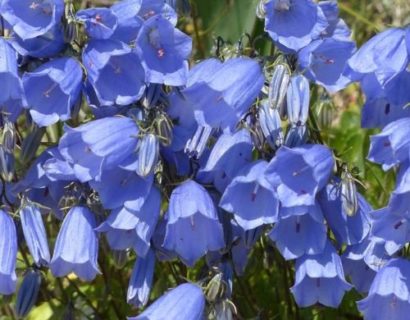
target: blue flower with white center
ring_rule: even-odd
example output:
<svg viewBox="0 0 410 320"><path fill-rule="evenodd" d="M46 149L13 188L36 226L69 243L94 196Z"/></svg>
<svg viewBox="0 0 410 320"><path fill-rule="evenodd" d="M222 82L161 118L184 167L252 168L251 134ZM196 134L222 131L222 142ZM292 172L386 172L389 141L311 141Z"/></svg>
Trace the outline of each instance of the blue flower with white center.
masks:
<svg viewBox="0 0 410 320"><path fill-rule="evenodd" d="M110 40L91 40L86 46L82 55L83 64L87 72L87 82L92 86L100 104L104 106L117 105L128 105L138 100L142 96L145 89L145 73L138 56L130 47L120 41Z"/></svg>
<svg viewBox="0 0 410 320"><path fill-rule="evenodd" d="M163 244L164 248L177 253L185 264L189 266L193 266L197 260L209 251L215 251L224 247L225 243L223 233L222 226L218 219L217 210L212 199L204 187L192 180L187 180L176 188L172 192L169 202L169 206L167 214L167 219L166 232Z"/></svg>
<svg viewBox="0 0 410 320"><path fill-rule="evenodd" d="M344 294L352 288L350 284L346 282L344 274L341 260L332 245L328 242L322 254L313 255L305 255L296 261L296 272L295 283L291 290L299 307L305 307L313 305L318 302L323 305L335 308L339 306Z"/></svg>
<svg viewBox="0 0 410 320"><path fill-rule="evenodd" d="M396 258L388 262L382 269L378 271L371 286L367 297L364 299L357 302L358 308L364 315L364 320L380 319L399 320L406 319L410 311L410 262L402 258Z"/></svg>
<svg viewBox="0 0 410 320"><path fill-rule="evenodd" d="M172 23L160 15L157 15L144 22L136 40L136 51L144 67L146 74L146 81L153 83L158 83L173 86L182 86L186 84L188 73L188 59L192 50L192 42L191 38L174 27Z"/></svg>
<svg viewBox="0 0 410 320"><path fill-rule="evenodd" d="M297 51L307 45L313 40L319 37L324 30L328 27L328 23L324 14L318 5L311 0L268 0L264 5L266 14L265 19L265 31L268 32L273 41L291 51Z"/></svg>
<svg viewBox="0 0 410 320"><path fill-rule="evenodd" d="M0 209L0 279L0 294L7 295L14 293L16 286L17 279L15 271L17 256L17 234L16 227L13 220L8 213Z"/></svg>
<svg viewBox="0 0 410 320"><path fill-rule="evenodd" d="M46 63L33 71L23 74L23 82L27 103L27 108L29 108L33 121L41 127L51 125L61 120L64 121L71 118L71 113L75 105L80 102L81 97L82 79L83 73L80 65L74 58L59 58Z"/></svg>
<svg viewBox="0 0 410 320"><path fill-rule="evenodd" d="M45 34L58 24L64 13L64 0L21 0L17 1L13 0L2 0L0 8L0 13L5 20L11 25L15 33L23 40L32 39Z"/></svg>
<svg viewBox="0 0 410 320"><path fill-rule="evenodd" d="M265 180L265 172L268 162L260 160L252 163L243 168L227 187L220 201L219 206L225 210L234 214L235 219L244 230L248 230L253 229L262 225L276 222L278 218L279 202L275 193L272 189L270 184Z"/></svg>
<svg viewBox="0 0 410 320"><path fill-rule="evenodd" d="M98 253L98 238L95 230L96 226L96 222L94 214L88 208L80 206L73 206L70 210L64 220L57 237L54 250L53 257L50 264L50 268L54 276L59 277L65 276L72 272L85 281L89 281L93 280L99 271L97 263Z"/></svg>

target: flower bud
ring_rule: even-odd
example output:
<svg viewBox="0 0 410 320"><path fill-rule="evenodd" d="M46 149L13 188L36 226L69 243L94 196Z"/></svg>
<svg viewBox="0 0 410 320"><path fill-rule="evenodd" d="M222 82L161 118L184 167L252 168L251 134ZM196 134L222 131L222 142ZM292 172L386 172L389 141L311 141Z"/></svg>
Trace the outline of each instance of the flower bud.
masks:
<svg viewBox="0 0 410 320"><path fill-rule="evenodd" d="M260 19L262 20L265 19L266 13L265 8L265 4L266 0L260 0L256 8L256 16Z"/></svg>
<svg viewBox="0 0 410 320"><path fill-rule="evenodd" d="M35 155L40 144L42 138L45 132L45 128L40 128L34 125L33 129L23 141L22 145L21 150L20 158L23 163L28 163Z"/></svg>
<svg viewBox="0 0 410 320"><path fill-rule="evenodd" d="M290 74L289 67L283 64L278 64L274 69L271 81L269 85L269 91L268 95L270 107L276 109L280 109L284 102L288 88L289 83L290 79Z"/></svg>
<svg viewBox="0 0 410 320"><path fill-rule="evenodd" d="M4 121L4 126L2 130L1 140L0 143L4 148L6 152L12 153L14 150L16 143L16 134L14 126L14 124L6 119Z"/></svg>
<svg viewBox="0 0 410 320"><path fill-rule="evenodd" d="M14 154L10 152L7 151L5 146L0 144L0 172L1 176L5 181L9 182L13 179L14 173L14 167L15 163Z"/></svg>
<svg viewBox="0 0 410 320"><path fill-rule="evenodd" d="M199 126L196 131L193 137L187 141L184 152L187 153L189 157L196 158L196 159L200 158L202 154L205 150L207 143L213 131L211 127L207 126Z"/></svg>
<svg viewBox="0 0 410 320"><path fill-rule="evenodd" d="M278 109L273 109L269 107L268 103L265 102L261 104L258 112L260 125L264 136L269 145L274 149L278 148L282 145L284 140L284 136L281 125L281 121Z"/></svg>
<svg viewBox="0 0 410 320"><path fill-rule="evenodd" d="M342 177L341 188L341 197L342 207L345 213L349 216L354 216L357 212L358 208L357 189L353 178L351 174L346 170L342 174L341 179Z"/></svg>
<svg viewBox="0 0 410 320"><path fill-rule="evenodd" d="M15 309L17 317L25 317L30 311L36 302L41 284L41 275L40 271L36 270L29 270L24 277L24 278L17 294L16 304Z"/></svg>
<svg viewBox="0 0 410 320"><path fill-rule="evenodd" d="M303 125L299 126L292 126L287 133L285 141L286 146L291 148L305 144L307 139L307 130L306 125Z"/></svg>
<svg viewBox="0 0 410 320"><path fill-rule="evenodd" d="M291 78L290 84L287 91L287 111L290 122L292 126L300 126L305 124L308 118L309 106L310 95L309 82L304 76L300 75L296 75Z"/></svg>
<svg viewBox="0 0 410 320"><path fill-rule="evenodd" d="M160 143L164 146L168 146L171 144L173 137L173 125L171 119L164 113L160 113L155 120L154 125L155 123L155 133L156 135L159 139Z"/></svg>
<svg viewBox="0 0 410 320"><path fill-rule="evenodd" d="M145 177L152 173L154 170L158 160L159 150L159 145L157 137L153 134L149 133L141 138L139 148L138 159L137 174L143 177Z"/></svg>

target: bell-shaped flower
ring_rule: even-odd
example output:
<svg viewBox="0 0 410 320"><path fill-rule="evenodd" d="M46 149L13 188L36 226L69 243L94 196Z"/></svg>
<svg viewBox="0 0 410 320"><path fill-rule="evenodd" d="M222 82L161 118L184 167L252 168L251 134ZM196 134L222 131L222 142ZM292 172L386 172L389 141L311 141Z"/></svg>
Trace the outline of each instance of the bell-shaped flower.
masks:
<svg viewBox="0 0 410 320"><path fill-rule="evenodd" d="M306 76L313 81L322 86L331 93L336 92L346 87L351 81L347 72L347 61L350 59L356 48L354 41L341 40L330 38L325 38L323 39L314 41L304 48L298 53L298 58L300 69L304 71Z"/></svg>
<svg viewBox="0 0 410 320"><path fill-rule="evenodd" d="M218 138L210 153L205 165L198 171L198 178L202 181L213 182L219 191L223 192L226 187L243 167L250 163L252 159L252 151L253 147L251 138L248 130L242 129L234 133L225 133L218 137Z"/></svg>
<svg viewBox="0 0 410 320"><path fill-rule="evenodd" d="M276 154L276 155L270 162L266 170L266 178L277 192L278 198L284 207L301 206L308 206L314 204L316 195L327 183L334 165L334 161L331 151L326 147L322 145L315 145L305 145L292 149L285 147L281 147Z"/></svg>
<svg viewBox="0 0 410 320"><path fill-rule="evenodd" d="M0 209L0 279L0 294L7 295L14 293L16 286L17 279L15 271L16 266L17 254L17 236L16 227L13 220L8 213Z"/></svg>
<svg viewBox="0 0 410 320"><path fill-rule="evenodd" d="M90 37L96 39L109 39L114 33L117 26L117 16L110 9L106 8L90 8L88 9L79 10L76 14L76 18L80 21L84 23L86 33Z"/></svg>
<svg viewBox="0 0 410 320"><path fill-rule="evenodd" d="M141 307L147 304L152 286L154 272L156 259L155 254L153 250L149 250L145 257L138 257L133 269L129 283L128 287L127 296L127 302L132 305L137 307Z"/></svg>
<svg viewBox="0 0 410 320"><path fill-rule="evenodd" d="M45 34L58 24L62 17L64 12L64 0L21 0L17 1L13 0L3 0L0 4L0 14L12 27L14 32L23 40L32 39L41 36Z"/></svg>
<svg viewBox="0 0 410 320"><path fill-rule="evenodd" d="M235 126L245 114L261 91L264 82L264 78L259 64L255 61L248 58L240 57L228 60L223 63L215 59L208 59L196 65L190 72L188 78L187 87L182 92L186 99L193 107L195 111L195 118L200 126L209 126L213 128L219 128L229 131L234 131Z"/></svg>
<svg viewBox="0 0 410 320"><path fill-rule="evenodd" d="M129 157L136 149L138 142L137 138L139 130L137 125L132 119L124 117L109 117L98 119L82 125L76 128L71 128L65 125L65 133L59 141L59 150L62 156L72 167L78 179L83 182L95 179L100 179L102 171L111 169L119 165Z"/></svg>
<svg viewBox="0 0 410 320"><path fill-rule="evenodd" d="M23 74L23 84L27 101L27 107L29 108L31 116L34 122L41 127L53 124L60 120L64 121L70 119L72 110L75 104L79 102L81 98L82 77L83 73L80 65L74 58L59 58L46 63L33 71Z"/></svg>
<svg viewBox="0 0 410 320"><path fill-rule="evenodd" d="M296 272L295 283L291 290L299 307L305 307L313 305L318 302L323 305L335 308L339 306L345 292L351 289L352 286L346 282L344 274L341 260L332 245L328 242L322 254L314 255L306 255L300 258L296 262Z"/></svg>
<svg viewBox="0 0 410 320"><path fill-rule="evenodd" d="M136 210L142 206L150 190L153 183L153 175L143 178L134 172L125 170L120 168L115 168L113 169L103 171L99 180L93 180L89 182L91 187L98 192L102 204L105 209L113 209L121 207L124 205L133 204L133 209Z"/></svg>
<svg viewBox="0 0 410 320"><path fill-rule="evenodd" d="M360 194L356 193L349 196L356 197L357 205L357 210L352 214L348 214L343 205L343 198L348 196L343 194L340 180L334 183L330 183L319 193L318 200L328 225L331 229L338 243L341 245L346 243L350 245L361 242L368 234L370 230L370 222L367 214L373 209Z"/></svg>
<svg viewBox="0 0 410 320"><path fill-rule="evenodd" d="M17 54L13 48L2 38L0 38L0 58L0 82L4 84L1 91L0 89L0 111L7 114L8 119L13 122L16 120L24 104L24 94L21 80L18 73L17 58Z"/></svg>
<svg viewBox="0 0 410 320"><path fill-rule="evenodd" d="M357 291L362 293L366 293L368 292L376 274L376 272L372 269L362 260L357 260L349 259L345 257L342 257L343 266L346 276L350 277L351 282L354 286Z"/></svg>
<svg viewBox="0 0 410 320"><path fill-rule="evenodd" d="M370 161L378 163L382 165L383 170L387 171L388 170L396 165L406 162L409 158L410 142L410 118L404 118L395 121L389 124L383 129L381 133L374 135L370 137L371 143L368 158Z"/></svg>
<svg viewBox="0 0 410 320"><path fill-rule="evenodd" d="M45 228L40 211L36 206L32 204L28 204L21 209L20 212L21 225L26 243L33 258L35 263L39 266L45 265L46 267L50 261L50 255Z"/></svg>
<svg viewBox="0 0 410 320"><path fill-rule="evenodd" d="M184 283L164 294L139 315L135 317L129 317L128 320L145 320L168 319L191 320L198 320L203 319L205 308L205 297L201 288L196 285L188 283Z"/></svg>
<svg viewBox="0 0 410 320"><path fill-rule="evenodd" d="M300 0L296 1L286 0L269 0L265 2L264 7L266 13L265 20L265 29L274 42L288 50L296 51L308 45L313 40L319 37L324 30L328 27L328 22L323 12L319 6L311 0Z"/></svg>
<svg viewBox="0 0 410 320"><path fill-rule="evenodd" d="M120 208L113 210L105 222L98 227L96 231L106 233L107 240L111 248L115 250L123 250L129 248L133 248L136 253L141 257L145 257L150 247L150 242L156 227L160 214L161 200L160 193L157 188L153 187L147 196L142 206L137 203L128 204Z"/></svg>
<svg viewBox="0 0 410 320"><path fill-rule="evenodd" d="M19 54L26 57L27 56L38 58L45 58L52 57L56 55L63 50L66 44L64 37L64 31L62 25L56 25L50 30L46 33L40 36L34 38L30 38L25 40L21 39L18 35L13 33L11 36L10 43Z"/></svg>
<svg viewBox="0 0 410 320"><path fill-rule="evenodd" d="M307 207L303 209L295 215L291 215L277 222L269 234L269 238L273 241L278 249L286 260L297 259L305 254L312 255L323 253L327 240L327 229L324 223L322 214L317 204L316 206Z"/></svg>
<svg viewBox="0 0 410 320"><path fill-rule="evenodd" d="M192 50L192 42L191 38L174 27L170 21L160 15L156 15L145 21L138 34L136 41L136 51L144 67L146 74L146 81L153 83L158 83L173 86L182 86L186 84L188 73L188 59Z"/></svg>
<svg viewBox="0 0 410 320"><path fill-rule="evenodd" d="M366 75L371 73L374 74L381 85L385 85L390 80L407 67L409 60L409 55L406 44L406 30L401 28L389 28L370 39L356 52L348 62L349 66L352 70L352 78L355 80L360 80Z"/></svg>
<svg viewBox="0 0 410 320"><path fill-rule="evenodd" d="M145 88L145 73L138 56L130 47L120 41L110 40L90 40L84 50L82 56L83 63L87 73L87 82L93 87L95 94L101 105L106 106L115 105L128 105L138 100L142 95Z"/></svg>
<svg viewBox="0 0 410 320"><path fill-rule="evenodd" d="M271 186L265 179L265 172L268 162L261 160L252 163L243 168L227 187L220 201L219 206L225 210L234 214L234 218L244 230L248 230L253 229L262 225L276 222L278 218L279 202L276 195Z"/></svg>
<svg viewBox="0 0 410 320"><path fill-rule="evenodd" d="M382 269L380 269L377 273L371 286L367 297L364 299L357 302L359 310L363 313L365 320L380 319L399 320L406 319L410 312L410 262L402 258L391 259Z"/></svg>
<svg viewBox="0 0 410 320"><path fill-rule="evenodd" d="M99 271L97 263L98 253L98 238L95 230L96 226L96 222L94 214L88 208L80 206L73 206L70 210L64 220L57 237L54 249L53 257L50 264L50 268L54 276L59 277L65 276L72 272L85 281L89 281L93 280Z"/></svg>
<svg viewBox="0 0 410 320"><path fill-rule="evenodd" d="M222 226L218 219L217 210L212 199L204 187L192 180L187 180L176 188L172 192L169 202L169 206L167 214L167 221L166 232L163 246L167 249L175 252L179 255L183 262L189 266L193 266L197 260L209 251L217 251L225 246Z"/></svg>

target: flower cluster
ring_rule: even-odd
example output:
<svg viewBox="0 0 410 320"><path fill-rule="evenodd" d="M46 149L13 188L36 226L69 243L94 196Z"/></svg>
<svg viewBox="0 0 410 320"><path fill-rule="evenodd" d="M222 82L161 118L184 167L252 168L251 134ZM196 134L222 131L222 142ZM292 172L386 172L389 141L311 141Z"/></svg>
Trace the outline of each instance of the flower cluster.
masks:
<svg viewBox="0 0 410 320"><path fill-rule="evenodd" d="M101 254L109 248L118 260L137 255L133 269L129 271L127 302L138 309L147 305L154 285L155 265L172 265L176 261L186 269L196 267L201 259L204 272L164 294L133 319L166 319L200 320L205 314L214 319L231 319L236 310L232 301L234 278L244 273L252 247L267 239L294 271L294 283L290 290L299 308L320 304L337 309L346 292L354 288L367 296L357 304L366 319L406 319L410 304L410 262L403 257L410 240L410 218L408 206L410 199L410 120L407 108L410 101L410 28L391 28L377 35L357 50L347 24L340 18L336 1L290 0L261 0L257 13L264 21L265 30L280 53L267 57L253 50L249 56L239 49L234 54L212 57L191 65L192 39L177 28L178 14L189 13L188 1L138 0L121 0L108 7L77 10L69 0L2 0L0 4L3 36L0 40L0 80L4 85L0 93L0 172L1 176L0 213L0 295L11 295L17 290L16 257L27 248L33 265L25 274L17 295L16 314L25 316L34 305L45 274L49 272L56 278L76 276L84 281L92 281L103 272ZM397 183L386 208L374 210L357 189L354 176L323 141L312 118L311 88L323 87L329 93L337 92L357 80L367 96L362 118L363 127L384 127L382 132L372 136L368 159L381 165L385 171L398 167ZM23 126L27 128L22 136L18 129Z"/></svg>

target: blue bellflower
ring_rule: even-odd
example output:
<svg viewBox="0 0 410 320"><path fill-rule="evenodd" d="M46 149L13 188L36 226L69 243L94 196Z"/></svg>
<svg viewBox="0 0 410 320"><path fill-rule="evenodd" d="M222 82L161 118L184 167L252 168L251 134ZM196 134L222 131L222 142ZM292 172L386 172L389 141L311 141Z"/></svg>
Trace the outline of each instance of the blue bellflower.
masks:
<svg viewBox="0 0 410 320"><path fill-rule="evenodd" d="M110 9L106 8L88 8L90 9L79 10L76 14L76 18L80 21L84 23L86 33L90 37L96 39L109 39L114 33L117 26L117 16Z"/></svg>
<svg viewBox="0 0 410 320"><path fill-rule="evenodd" d="M42 65L34 71L25 73L23 77L23 84L27 101L27 108L29 108L33 121L41 127L53 124L60 120L64 121L71 118L71 113L75 105L80 102L81 96L82 79L83 73L80 65L74 58L59 58L46 63Z"/></svg>
<svg viewBox="0 0 410 320"><path fill-rule="evenodd" d="M306 255L300 258L296 262L296 275L295 284L291 290L299 307L305 307L313 305L318 302L323 305L335 308L339 306L345 292L351 289L352 286L345 281L342 263L340 258L330 243L327 244L323 253L316 255Z"/></svg>
<svg viewBox="0 0 410 320"><path fill-rule="evenodd" d="M377 273L371 286L367 297L357 303L359 309L364 315L365 320L379 319L400 320L408 318L410 311L410 272L410 262L402 258L397 258L390 261Z"/></svg>
<svg viewBox="0 0 410 320"><path fill-rule="evenodd" d="M128 105L138 100L142 95L145 88L145 73L138 56L130 47L120 41L110 40L90 40L84 50L82 56L83 63L87 72L87 80L92 87L101 106L120 105Z"/></svg>
<svg viewBox="0 0 410 320"><path fill-rule="evenodd" d="M265 21L265 31L267 31L273 41L289 51L297 51L310 43L314 39L318 38L323 31L327 28L328 24L325 16L320 7L311 0L300 0L296 1L288 0L268 0L264 5L266 14Z"/></svg>
<svg viewBox="0 0 410 320"><path fill-rule="evenodd" d="M79 206L73 206L70 210L64 220L56 240L53 256L50 264L50 268L54 276L59 277L65 276L72 272L85 281L90 281L94 279L96 274L100 272L97 265L98 251L98 239L95 231L96 223L94 215L90 210L85 207Z"/></svg>
<svg viewBox="0 0 410 320"><path fill-rule="evenodd" d="M225 247L222 226L218 219L217 210L212 199L204 187L192 180L188 180L175 188L170 197L165 238L163 245L168 250L175 251L188 266L193 266L197 260L209 251L215 251ZM212 237L208 236L212 233Z"/></svg>
<svg viewBox="0 0 410 320"><path fill-rule="evenodd" d="M1 259L0 264L0 294L7 295L14 293L16 286L17 279L15 271L17 255L17 233L15 225L13 220L8 213L0 209L0 255Z"/></svg>
<svg viewBox="0 0 410 320"><path fill-rule="evenodd" d="M199 320L203 319L205 308L205 297L201 288L196 285L188 283L184 283L166 293L158 299L143 312L139 316L127 318L130 320L147 320L168 319L191 320Z"/></svg>
<svg viewBox="0 0 410 320"><path fill-rule="evenodd" d="M278 218L279 202L275 193L272 189L270 184L265 180L265 172L268 162L260 160L252 163L243 168L227 187L221 198L219 206L225 210L233 213L236 220L241 227L245 230L253 229L262 225L276 222Z"/></svg>
<svg viewBox="0 0 410 320"><path fill-rule="evenodd" d="M158 83L173 86L182 86L186 84L188 73L188 59L192 50L192 42L191 38L174 27L172 23L160 15L157 15L144 22L136 40L136 51L144 67L146 74L146 81L153 83Z"/></svg>

